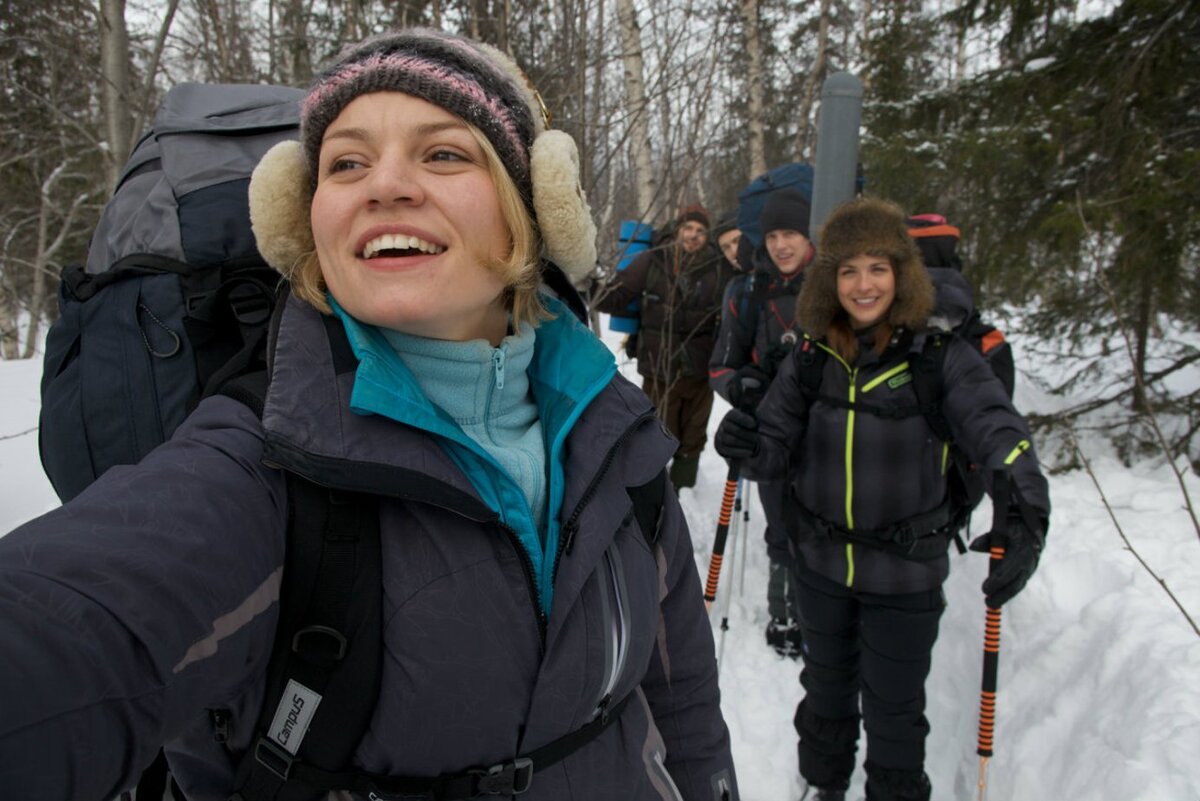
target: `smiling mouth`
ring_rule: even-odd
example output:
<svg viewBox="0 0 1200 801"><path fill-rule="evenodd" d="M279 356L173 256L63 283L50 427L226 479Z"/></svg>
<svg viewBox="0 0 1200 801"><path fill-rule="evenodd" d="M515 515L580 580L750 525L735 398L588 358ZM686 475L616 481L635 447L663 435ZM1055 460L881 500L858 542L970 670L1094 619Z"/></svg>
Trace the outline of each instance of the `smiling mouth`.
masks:
<svg viewBox="0 0 1200 801"><path fill-rule="evenodd" d="M436 255L445 251L446 247L412 236L401 234L385 234L367 242L358 257L365 259L369 259L377 257L394 257L413 256L427 254Z"/></svg>

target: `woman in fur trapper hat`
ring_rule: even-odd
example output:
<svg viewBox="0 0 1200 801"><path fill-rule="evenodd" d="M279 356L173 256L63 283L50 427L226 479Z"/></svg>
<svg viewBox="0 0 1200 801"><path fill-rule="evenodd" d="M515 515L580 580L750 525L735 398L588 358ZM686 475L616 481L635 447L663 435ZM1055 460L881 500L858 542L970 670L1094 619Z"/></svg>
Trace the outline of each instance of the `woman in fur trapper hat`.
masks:
<svg viewBox="0 0 1200 801"><path fill-rule="evenodd" d="M676 449L644 394L618 373L612 353L588 328L570 282L594 267L594 229L579 182L576 148L568 135L550 130L543 103L512 59L492 47L432 30L404 30L354 44L318 76L302 105L300 140L278 145L262 159L250 184L251 217L260 252L291 286L273 321L266 399L239 382L236 396L260 401L261 416L232 396L209 397L145 463L111 470L66 507L0 539L0 599L11 651L0 663L0 783L6 798L112 798L131 786L162 743L184 796L191 799L520 797L529 801L694 800L737 799L728 732L720 711L715 652L684 516L664 472Z"/></svg>
<svg viewBox="0 0 1200 801"><path fill-rule="evenodd" d="M968 517L948 455L951 442L993 478L988 486L1012 488L992 503L1009 513L1000 533L981 536L970 546L976 551L1004 545L1008 550L983 586L987 605L997 608L1018 593L1037 566L1050 506L1026 423L1011 404L1001 382L970 344L927 327L935 293L899 207L878 199L857 199L833 211L820 234L817 259L808 269L796 312L806 338L791 352L754 415L735 409L722 421L715 440L718 453L743 462L743 475L760 480L789 479L793 504L788 513L804 647L801 681L806 691L795 717L801 778L824 801L844 799L854 768L860 722L867 733L866 796L869 801L928 801L932 789L924 772L924 685L943 603L941 586L949 570L948 545Z"/></svg>

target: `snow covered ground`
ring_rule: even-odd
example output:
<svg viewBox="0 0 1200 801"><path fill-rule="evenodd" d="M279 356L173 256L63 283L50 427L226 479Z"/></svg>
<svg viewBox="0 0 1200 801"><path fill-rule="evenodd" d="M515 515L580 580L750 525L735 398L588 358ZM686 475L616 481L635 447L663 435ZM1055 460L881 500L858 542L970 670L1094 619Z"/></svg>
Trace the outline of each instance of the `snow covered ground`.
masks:
<svg viewBox="0 0 1200 801"><path fill-rule="evenodd" d="M995 753L988 772L988 797L994 801L1199 801L1200 787L1200 638L1162 588L1127 549L1091 478L1082 471L1050 477L1053 513L1047 547L1039 570L1022 594L1004 609ZM764 642L766 561L760 508L754 498L747 530L731 534L713 618L721 659L723 706L732 734L742 796L747 801L792 801L799 794L792 715L801 694L797 663L775 655ZM927 767L937 801L976 799L979 761L975 753L984 615L980 584L987 568L985 556L955 556L928 692L929 737ZM1162 463L1123 468L1101 443L1082 442L1115 518L1136 550L1196 620L1200 620L1200 540L1184 508L1184 497L1173 474ZM0 534L57 504L40 468L36 439L40 362L0 362ZM726 471L724 463L710 450L704 453L698 486L681 494L694 537L698 571L706 575ZM1018 405L1025 411L1048 411L1055 403L1031 390L1029 381L1019 380ZM1192 499L1200 504L1200 479L1189 473L1186 480ZM849 798L862 797L862 767L856 773ZM990 518L986 505L977 513L975 528L981 532ZM719 398L710 425L711 432L728 407ZM636 380L631 362L621 368Z"/></svg>

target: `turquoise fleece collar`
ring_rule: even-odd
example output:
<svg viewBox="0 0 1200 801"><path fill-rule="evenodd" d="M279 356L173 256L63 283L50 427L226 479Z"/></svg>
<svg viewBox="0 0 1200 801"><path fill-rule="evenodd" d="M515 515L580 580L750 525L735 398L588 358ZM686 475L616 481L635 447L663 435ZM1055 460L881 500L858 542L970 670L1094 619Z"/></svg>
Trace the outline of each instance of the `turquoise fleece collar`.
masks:
<svg viewBox="0 0 1200 801"><path fill-rule="evenodd" d="M329 302L345 328L349 342L359 362L349 408L357 414L378 414L431 433L461 469L481 498L515 534L529 556L543 613L550 614L553 603L553 578L557 560L564 481L562 455L564 442L583 411L613 378L617 370L614 357L607 347L558 300L545 294L541 300L554 317L537 325L533 356L527 372L547 446L548 487L545 526L541 532L533 523L522 490L485 450L464 433L449 415L430 401L379 328L359 322L342 309L330 295Z"/></svg>

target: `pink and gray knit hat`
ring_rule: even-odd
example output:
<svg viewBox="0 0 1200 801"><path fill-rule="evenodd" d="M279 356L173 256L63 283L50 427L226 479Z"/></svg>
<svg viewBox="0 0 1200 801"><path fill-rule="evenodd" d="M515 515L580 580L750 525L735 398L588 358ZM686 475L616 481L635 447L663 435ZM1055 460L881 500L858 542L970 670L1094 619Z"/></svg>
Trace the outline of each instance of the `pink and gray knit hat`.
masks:
<svg viewBox="0 0 1200 801"><path fill-rule="evenodd" d="M262 158L249 186L251 219L259 249L267 262L288 277L313 246L308 212L316 186L320 147L327 128L354 98L373 92L399 92L428 101L463 119L483 133L521 194L537 228L545 258L576 281L596 267L595 228L580 181L579 156L573 139L565 132L548 129L549 119L540 97L516 63L506 54L487 44L429 29L413 28L374 36L347 48L332 65L319 74L302 105L300 140L280 143Z"/></svg>
<svg viewBox="0 0 1200 801"><path fill-rule="evenodd" d="M402 92L440 106L481 130L492 144L510 176L531 206L530 150L535 136L545 127L529 103L531 91L513 65L497 63L497 57L509 60L493 48L430 29L412 29L374 36L344 50L336 63L318 75L302 107L301 137L314 186L320 147L324 132L347 105L361 94L384 91Z"/></svg>

